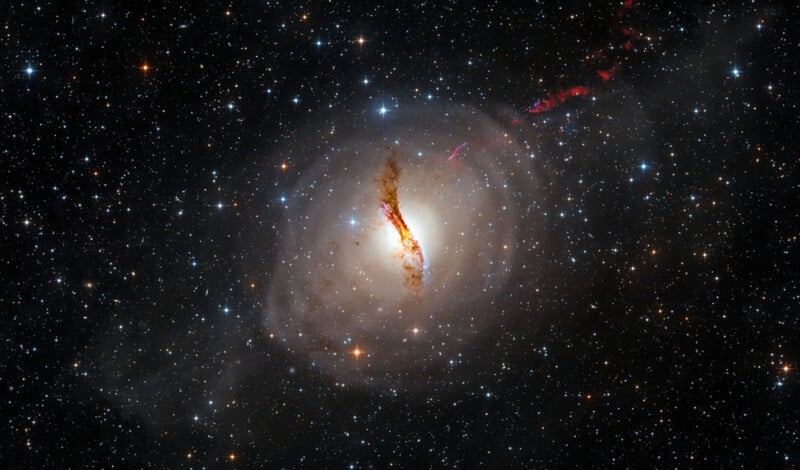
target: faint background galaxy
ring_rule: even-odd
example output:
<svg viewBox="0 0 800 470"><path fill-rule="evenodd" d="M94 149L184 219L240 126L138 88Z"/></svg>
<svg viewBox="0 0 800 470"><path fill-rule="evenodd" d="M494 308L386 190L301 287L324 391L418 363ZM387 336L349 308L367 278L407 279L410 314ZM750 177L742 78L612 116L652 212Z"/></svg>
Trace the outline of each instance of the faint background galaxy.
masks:
<svg viewBox="0 0 800 470"><path fill-rule="evenodd" d="M775 2L662 4L627 0L606 2L303 2L15 3L5 6L0 67L0 196L1 256L0 467L11 468L130 467L207 468L424 468L677 467L794 468L800 456L800 414L797 403L800 327L797 120L797 6Z"/></svg>

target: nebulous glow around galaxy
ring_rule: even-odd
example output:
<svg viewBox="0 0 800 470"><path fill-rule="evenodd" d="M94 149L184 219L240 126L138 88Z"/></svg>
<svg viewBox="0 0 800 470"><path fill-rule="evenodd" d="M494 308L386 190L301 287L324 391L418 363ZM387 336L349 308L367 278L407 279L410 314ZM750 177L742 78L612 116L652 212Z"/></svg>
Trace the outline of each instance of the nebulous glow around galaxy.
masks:
<svg viewBox="0 0 800 470"><path fill-rule="evenodd" d="M511 195L536 190L517 182L518 165L506 165L502 162L517 161L524 151L495 121L469 108L450 110L414 110L388 118L375 129L338 137L337 143L307 144L317 163L301 177L287 206L280 248L267 293L265 326L268 336L283 343L293 353L306 355L312 367L319 367L344 383L412 386L416 376L442 366L447 358L466 351L471 340L496 321L495 299L502 296L513 270L518 215ZM402 231L386 213L386 173L396 185L398 208L413 243L404 245ZM448 160L453 145L466 141L493 142L461 153L459 160ZM408 267L422 262L421 278L409 283ZM408 247L415 244L422 252L409 261Z"/></svg>

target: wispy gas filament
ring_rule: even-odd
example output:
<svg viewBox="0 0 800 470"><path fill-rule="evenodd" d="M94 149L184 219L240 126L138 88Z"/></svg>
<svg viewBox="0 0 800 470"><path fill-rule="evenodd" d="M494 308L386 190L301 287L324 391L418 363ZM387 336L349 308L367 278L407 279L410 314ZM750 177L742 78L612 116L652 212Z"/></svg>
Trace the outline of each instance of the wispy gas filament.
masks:
<svg viewBox="0 0 800 470"><path fill-rule="evenodd" d="M394 152L387 160L383 171L377 180L380 192L381 209L385 217L395 228L400 238L403 255L402 259L406 285L418 292L422 289L424 278L424 257L419 243L414 237L404 219L400 210L399 201L397 190L401 170Z"/></svg>

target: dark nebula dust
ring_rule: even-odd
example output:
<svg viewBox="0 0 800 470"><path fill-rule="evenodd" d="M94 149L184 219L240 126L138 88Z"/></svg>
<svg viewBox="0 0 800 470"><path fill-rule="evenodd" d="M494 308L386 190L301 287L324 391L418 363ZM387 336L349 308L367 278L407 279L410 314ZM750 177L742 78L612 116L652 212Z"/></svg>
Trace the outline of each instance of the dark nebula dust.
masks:
<svg viewBox="0 0 800 470"><path fill-rule="evenodd" d="M397 231L402 248L403 269L405 273L405 284L410 288L418 291L422 288L424 281L424 257L421 247L406 223L401 212L397 189L399 182L401 171L396 155L392 154L386 161L385 166L377 180L380 193L381 209L385 217Z"/></svg>

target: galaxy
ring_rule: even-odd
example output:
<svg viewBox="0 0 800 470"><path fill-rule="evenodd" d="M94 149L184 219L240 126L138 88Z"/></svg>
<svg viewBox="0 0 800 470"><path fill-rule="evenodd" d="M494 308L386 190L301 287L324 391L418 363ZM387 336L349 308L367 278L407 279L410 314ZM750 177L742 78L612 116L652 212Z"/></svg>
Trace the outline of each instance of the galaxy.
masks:
<svg viewBox="0 0 800 470"><path fill-rule="evenodd" d="M0 460L3 468L695 468L795 468L800 457L800 412L797 405L800 330L798 119L796 4L776 2L658 4L641 0L601 2L303 2L17 3L7 5L3 32L0 214L3 275Z"/></svg>
<svg viewBox="0 0 800 470"><path fill-rule="evenodd" d="M503 161L516 158L528 160L527 153L497 123L475 109L458 106L453 109L430 107L399 112L394 125L388 124L373 133L358 131L353 134L343 131L337 139L326 139L329 149L298 183L290 198L298 202L287 209L282 239L266 299L266 330L274 341L287 344L294 353L308 355L308 361L347 385L394 387L415 391L421 385L430 388L438 375L422 379L410 370L438 369L447 365L438 354L458 357L468 353L472 340L494 321L491 304L506 295L507 282L514 271L513 257L519 223L512 197L522 194L535 194L535 187L515 174L527 166L525 160L516 169L504 169ZM451 161L445 141L469 138L497 143L476 151L463 153L464 161ZM356 346L366 356L355 362L351 355Z"/></svg>

